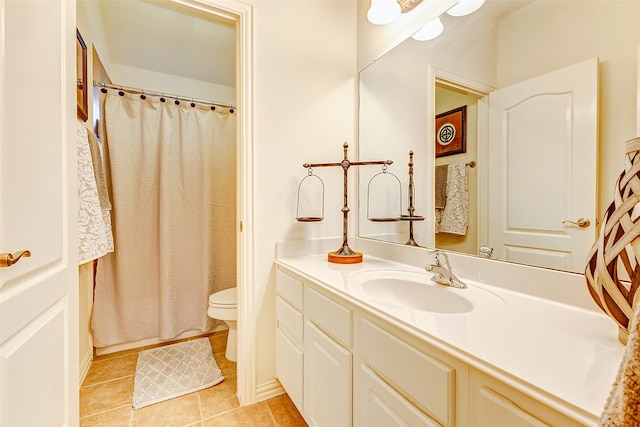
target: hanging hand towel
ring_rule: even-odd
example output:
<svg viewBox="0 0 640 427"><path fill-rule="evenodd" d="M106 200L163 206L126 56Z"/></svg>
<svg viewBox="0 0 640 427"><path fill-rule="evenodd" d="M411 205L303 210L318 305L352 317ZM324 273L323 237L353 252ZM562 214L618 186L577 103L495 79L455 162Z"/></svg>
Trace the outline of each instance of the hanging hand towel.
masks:
<svg viewBox="0 0 640 427"><path fill-rule="evenodd" d="M444 209L446 205L446 198L447 194L446 191L448 171L448 165L440 165L435 167L435 209Z"/></svg>
<svg viewBox="0 0 640 427"><path fill-rule="evenodd" d="M78 263L82 264L98 258L113 250L113 239L109 211L101 208L88 138L88 131L82 124L78 122L77 133L77 167L79 207L78 226L79 256Z"/></svg>
<svg viewBox="0 0 640 427"><path fill-rule="evenodd" d="M90 152L95 178L100 205L103 211L109 211L112 207L108 194L103 162L102 150L101 149L100 144L94 133L87 130Z"/></svg>
<svg viewBox="0 0 640 427"><path fill-rule="evenodd" d="M436 209L436 232L447 233L466 236L469 218L468 172L465 163L448 165L446 192L446 202L443 210Z"/></svg>

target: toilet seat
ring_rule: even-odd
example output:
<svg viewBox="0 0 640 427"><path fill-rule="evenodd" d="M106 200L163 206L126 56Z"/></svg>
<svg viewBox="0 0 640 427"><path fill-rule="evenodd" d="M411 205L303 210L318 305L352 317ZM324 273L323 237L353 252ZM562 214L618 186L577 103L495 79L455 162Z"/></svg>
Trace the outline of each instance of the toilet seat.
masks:
<svg viewBox="0 0 640 427"><path fill-rule="evenodd" d="M209 296L209 307L232 309L237 307L237 288L231 288L220 291L214 293Z"/></svg>

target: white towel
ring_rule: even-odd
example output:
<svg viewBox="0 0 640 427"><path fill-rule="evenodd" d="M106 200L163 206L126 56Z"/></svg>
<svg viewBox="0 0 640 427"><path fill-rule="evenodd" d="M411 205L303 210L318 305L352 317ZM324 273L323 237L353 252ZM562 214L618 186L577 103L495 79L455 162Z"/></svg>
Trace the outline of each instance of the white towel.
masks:
<svg viewBox="0 0 640 427"><path fill-rule="evenodd" d="M79 207L78 224L79 256L78 262L79 265L98 258L114 250L113 237L111 227L110 211L101 209L88 138L88 130L79 122L77 128L77 168Z"/></svg>
<svg viewBox="0 0 640 427"><path fill-rule="evenodd" d="M460 235L466 235L469 221L469 205L468 182L468 171L465 163L449 165L447 171L446 201L444 209L436 209L436 232Z"/></svg>
<svg viewBox="0 0 640 427"><path fill-rule="evenodd" d="M636 308L634 315L630 322L629 334L627 346L614 383L611 390L604 409L601 415L599 427L612 427L635 426L640 425L640 412L638 409L640 405L640 308Z"/></svg>

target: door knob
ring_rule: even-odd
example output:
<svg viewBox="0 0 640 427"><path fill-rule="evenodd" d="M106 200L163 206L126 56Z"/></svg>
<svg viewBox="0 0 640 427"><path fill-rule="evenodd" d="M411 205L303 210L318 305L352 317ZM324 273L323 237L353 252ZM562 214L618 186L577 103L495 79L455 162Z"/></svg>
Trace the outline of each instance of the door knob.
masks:
<svg viewBox="0 0 640 427"><path fill-rule="evenodd" d="M24 251L19 251L14 254L8 253L4 253L0 254L0 267L9 267L16 263L24 256L24 258L32 256L29 250L22 250Z"/></svg>
<svg viewBox="0 0 640 427"><path fill-rule="evenodd" d="M565 223L569 223L575 225L576 225L581 228L588 228L590 225L590 219L580 218L576 221L565 220L561 222L564 224Z"/></svg>

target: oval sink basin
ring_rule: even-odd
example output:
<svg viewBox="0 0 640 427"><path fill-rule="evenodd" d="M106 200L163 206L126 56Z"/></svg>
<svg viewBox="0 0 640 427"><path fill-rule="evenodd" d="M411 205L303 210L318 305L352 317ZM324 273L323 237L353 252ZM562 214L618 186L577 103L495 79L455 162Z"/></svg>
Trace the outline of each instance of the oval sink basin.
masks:
<svg viewBox="0 0 640 427"><path fill-rule="evenodd" d="M505 303L500 298L488 291L480 289L471 285L465 289L460 289L438 284L432 281L432 273L395 270L378 270L374 271L357 272L348 278L348 284L349 290L364 300L389 307L397 307L426 312L445 314L458 314L471 312L478 306L482 305L495 309L498 302Z"/></svg>
<svg viewBox="0 0 640 427"><path fill-rule="evenodd" d="M415 310L439 313L464 313L473 310L473 304L463 296L459 294L465 291L464 289L454 289L430 282L426 283L420 283L410 280L395 278L380 278L367 280L361 284L361 289L372 297L383 302L392 303Z"/></svg>

